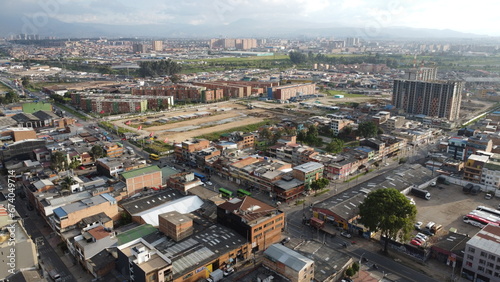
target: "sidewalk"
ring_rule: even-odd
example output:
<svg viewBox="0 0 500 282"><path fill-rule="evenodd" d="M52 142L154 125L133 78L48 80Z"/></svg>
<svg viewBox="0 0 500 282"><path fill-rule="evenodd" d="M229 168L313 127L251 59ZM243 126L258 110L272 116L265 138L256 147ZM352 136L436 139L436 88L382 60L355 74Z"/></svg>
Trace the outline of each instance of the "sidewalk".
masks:
<svg viewBox="0 0 500 282"><path fill-rule="evenodd" d="M80 264L76 263L76 259L69 253L64 254L59 246L58 246L62 241L60 237L54 233L52 229L44 224L43 228L40 225L42 224L37 224L40 231L45 238L49 243L56 253L61 259L71 273L76 279L77 282L86 282L91 281L94 277L90 274L86 272Z"/></svg>

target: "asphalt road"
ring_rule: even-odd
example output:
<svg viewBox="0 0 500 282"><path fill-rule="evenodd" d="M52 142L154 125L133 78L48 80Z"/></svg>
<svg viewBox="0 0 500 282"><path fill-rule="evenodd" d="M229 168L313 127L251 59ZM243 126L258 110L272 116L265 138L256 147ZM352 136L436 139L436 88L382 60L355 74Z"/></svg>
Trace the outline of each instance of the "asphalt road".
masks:
<svg viewBox="0 0 500 282"><path fill-rule="evenodd" d="M38 215L36 211L29 211L27 208L27 198L23 199L16 197L16 202L15 203L16 209L23 219L25 228L27 232L35 243L36 243L39 256L39 262L44 270L49 271L52 269L56 269L57 273L61 276L62 281L68 282L77 281L47 240L40 230L45 228L45 220ZM57 236L54 232L52 236Z"/></svg>

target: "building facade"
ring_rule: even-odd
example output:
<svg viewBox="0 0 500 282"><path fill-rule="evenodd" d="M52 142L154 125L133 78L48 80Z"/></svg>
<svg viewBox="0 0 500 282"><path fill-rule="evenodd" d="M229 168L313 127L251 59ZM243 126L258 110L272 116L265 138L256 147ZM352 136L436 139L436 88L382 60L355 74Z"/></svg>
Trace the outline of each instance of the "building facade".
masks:
<svg viewBox="0 0 500 282"><path fill-rule="evenodd" d="M490 224L485 227L469 240L466 245L464 256L464 261L461 273L463 278L470 281L500 281L500 243L498 239L500 236L500 226L495 226Z"/></svg>
<svg viewBox="0 0 500 282"><path fill-rule="evenodd" d="M409 114L421 114L433 117L445 118L451 121L459 119L460 108L464 83L460 81L428 81L406 80L394 80L393 91L393 104L396 108L400 109Z"/></svg>
<svg viewBox="0 0 500 282"><path fill-rule="evenodd" d="M285 216L283 212L256 199L248 196L247 197L235 198L222 204L217 207L217 222L227 227L232 229L247 239L254 251L264 250L273 244L280 241L285 222Z"/></svg>

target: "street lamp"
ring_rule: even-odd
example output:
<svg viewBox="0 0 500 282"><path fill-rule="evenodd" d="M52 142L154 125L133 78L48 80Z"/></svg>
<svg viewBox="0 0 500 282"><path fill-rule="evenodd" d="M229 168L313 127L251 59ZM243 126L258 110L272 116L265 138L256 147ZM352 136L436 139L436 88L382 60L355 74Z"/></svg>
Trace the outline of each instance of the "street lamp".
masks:
<svg viewBox="0 0 500 282"><path fill-rule="evenodd" d="M362 253L359 260L359 264L361 265L363 256L365 253Z"/></svg>

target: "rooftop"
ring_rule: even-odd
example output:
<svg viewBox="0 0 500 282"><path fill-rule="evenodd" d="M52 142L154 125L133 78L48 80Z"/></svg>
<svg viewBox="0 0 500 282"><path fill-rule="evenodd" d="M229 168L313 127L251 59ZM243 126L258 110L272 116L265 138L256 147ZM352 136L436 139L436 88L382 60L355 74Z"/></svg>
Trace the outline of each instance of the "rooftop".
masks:
<svg viewBox="0 0 500 282"><path fill-rule="evenodd" d="M470 239L467 245L477 247L478 249L485 250L488 252L495 254L500 254L500 226L497 226L489 224L481 230L474 236Z"/></svg>
<svg viewBox="0 0 500 282"><path fill-rule="evenodd" d="M323 168L324 166L323 164L316 162L310 162L306 163L293 167L294 170L298 170L303 172L306 173L319 169Z"/></svg>
<svg viewBox="0 0 500 282"><path fill-rule="evenodd" d="M121 173L122 177L126 179L132 178L143 175L149 174L160 171L161 173L161 170L158 166L154 165L152 166L150 166L132 170L125 172Z"/></svg>
<svg viewBox="0 0 500 282"><path fill-rule="evenodd" d="M264 255L268 257L273 261L277 261L298 272L308 265L314 263L314 261L304 256L297 252L286 247L281 244L273 244L268 248L264 251Z"/></svg>
<svg viewBox="0 0 500 282"><path fill-rule="evenodd" d="M168 202L184 197L180 191L172 188L168 188L164 191L159 192L151 195L135 197L120 202L120 206L124 209L131 214L135 214L161 205Z"/></svg>
<svg viewBox="0 0 500 282"><path fill-rule="evenodd" d="M238 198L234 198L218 206L218 208L231 212L243 218L249 222L264 218L270 215L274 215L279 212L277 209L269 205L249 196Z"/></svg>

